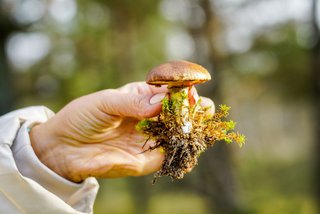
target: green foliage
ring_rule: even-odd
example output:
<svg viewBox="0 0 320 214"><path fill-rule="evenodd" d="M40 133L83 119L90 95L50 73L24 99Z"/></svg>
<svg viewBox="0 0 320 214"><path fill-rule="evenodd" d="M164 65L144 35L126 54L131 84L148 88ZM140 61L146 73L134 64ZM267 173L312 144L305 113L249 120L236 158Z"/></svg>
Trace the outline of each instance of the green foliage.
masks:
<svg viewBox="0 0 320 214"><path fill-rule="evenodd" d="M83 95L107 88L116 88L129 82L140 81L145 78L145 74L152 66L165 60L165 41L168 22L159 14L158 5L160 0L142 1L126 1L122 2L116 1L85 1L81 0L76 2L77 6L77 14L67 27L62 23L55 23L49 16L39 20L36 26L41 26L41 32L48 36L52 47L46 57L24 72L14 72L12 87L15 95L14 99L16 107L38 104L43 104L56 111L73 99ZM38 28L31 25L27 32L38 32Z"/></svg>
<svg viewBox="0 0 320 214"><path fill-rule="evenodd" d="M32 105L45 105L56 112L71 100L82 95L106 88L116 88L128 82L144 80L146 71L169 58L165 52L165 40L171 36L172 30L179 29L193 37L196 46L194 56L207 64L214 57L216 83L221 85L214 91L233 102L232 106L239 111L241 105L241 116L248 122L243 124L250 130L250 138L260 136L268 131L270 126L279 125L279 132L262 140L257 147L248 145L235 169L239 170L236 174L244 179L236 182L245 190L243 199L249 208L255 209L251 213L317 213L304 208L313 201L311 194L314 188L310 183L312 172L306 173L305 170L310 169L312 162L298 163L298 158L305 154L308 159L312 156L307 152L312 140L311 133L293 132L294 127L309 123L312 129L312 121L289 118L288 110L284 111L284 118L280 117L278 123L266 123L256 126L260 120L252 120L251 108L258 109L259 114L253 117L259 117L283 108L273 100L281 100L285 106L288 100L301 112L297 100L304 102L306 107L301 110L310 118L314 118L308 111L311 105L306 98L312 95L312 79L310 46L313 42L308 30L308 24L297 19L272 24L262 28L252 38L252 47L244 52L227 52L228 48L224 49L223 44L207 48L199 48L203 41L198 42L198 38L206 40L206 35L211 35L209 31L194 30L184 21L175 21L170 24L159 13L159 3L171 1L145 0L106 1L98 0L90 1L78 0L77 5L77 14L70 23L55 22L51 15L47 14L36 22L22 26L17 22L12 32L7 34L37 32L47 34L51 43L51 49L45 58L23 72L5 71L0 73L4 75L8 73L10 77L0 76L4 82L8 81L9 89L3 92L13 101L14 109ZM101 213L119 213L132 212L121 210L133 207L137 202L128 202L144 194L134 194L114 206L114 200L119 200L119 186L107 183L106 188L102 187L100 193L104 190L110 194L109 199L101 198ZM257 151L270 141L279 141L280 145L276 150L281 156L295 159L294 163L284 163L269 156L259 159L260 155ZM232 132L232 123L221 121L218 126L226 127L221 131L227 144L233 141L226 134ZM25 1L12 1L14 10L10 13L10 9L3 11L9 15L11 20L14 14L19 14L19 9ZM218 38L225 33L223 26L219 28L215 26L211 27ZM3 19L3 41L9 41L10 36L6 37L6 19ZM244 136L237 134L232 135L241 146L245 140ZM199 1L195 1L190 9L198 9L206 4L198 5ZM197 108L192 108L190 114L192 118L199 114ZM263 108L266 102L273 102L274 109ZM250 148L255 157L246 162ZM300 138L304 146L290 141ZM46 8L50 8L50 1L42 1ZM207 93L211 97L213 92L208 84ZM281 120L288 121L284 128L280 125ZM298 147L297 153L293 153L289 148ZM145 121L140 128L145 129L149 124ZM210 44L221 40L209 38ZM251 4L246 4L244 8L249 11ZM168 101L167 110L174 104ZM219 15L212 17L219 23ZM207 114L210 107L202 108ZM184 207L184 198L179 206ZM270 150L274 151L275 147L269 146ZM238 4L229 4L236 8ZM165 202L162 207L169 207ZM123 187L127 192L130 188ZM295 126L293 121L299 121ZM215 52L208 52L211 48ZM3 47L8 47L2 42ZM212 114L205 117L211 118ZM257 60L257 56L263 56ZM268 160L268 164L262 163ZM315 208L318 202L314 202ZM280 144L285 141L286 145ZM148 206L147 200L144 204ZM269 99L265 100L266 95Z"/></svg>

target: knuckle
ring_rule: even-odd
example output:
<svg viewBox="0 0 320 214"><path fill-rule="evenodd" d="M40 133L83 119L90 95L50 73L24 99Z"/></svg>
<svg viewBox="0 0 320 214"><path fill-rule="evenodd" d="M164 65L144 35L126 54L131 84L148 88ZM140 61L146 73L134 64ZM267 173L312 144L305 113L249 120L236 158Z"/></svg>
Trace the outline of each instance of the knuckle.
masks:
<svg viewBox="0 0 320 214"><path fill-rule="evenodd" d="M134 110L138 117L143 118L144 118L147 113L148 110L145 107L146 103L145 101L145 97L139 96L134 96L132 103L132 109Z"/></svg>

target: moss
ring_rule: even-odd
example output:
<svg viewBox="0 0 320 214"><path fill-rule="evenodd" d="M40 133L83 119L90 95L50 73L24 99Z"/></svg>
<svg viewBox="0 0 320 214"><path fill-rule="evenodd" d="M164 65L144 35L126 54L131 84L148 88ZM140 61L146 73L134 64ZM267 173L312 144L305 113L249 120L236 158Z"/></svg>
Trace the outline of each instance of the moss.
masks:
<svg viewBox="0 0 320 214"><path fill-rule="evenodd" d="M181 109L183 105L183 101L186 99L188 95L183 91L182 92L174 91L175 92L170 94L170 98L166 97L162 100L162 112L165 112L178 116Z"/></svg>
<svg viewBox="0 0 320 214"><path fill-rule="evenodd" d="M151 120L147 119L143 119L145 120L141 120L136 126L136 130L141 131L148 129L149 125L150 127Z"/></svg>
<svg viewBox="0 0 320 214"><path fill-rule="evenodd" d="M175 91L170 97L162 100L162 111L157 118L141 120L138 124L136 129L141 131L149 137L147 138L155 141L155 145L149 149L161 148L165 153L165 159L160 170L154 174L155 179L162 176L169 176L173 179L180 179L195 166L197 165L200 154L212 146L218 141L224 141L228 144L234 142L238 143L241 148L245 141L245 136L242 135L233 131L236 124L233 120L225 120L229 113L230 107L224 105L220 105L218 111L213 115L209 114L208 111L211 107L201 107L201 100L199 100L192 106L187 106L189 109L189 120L192 124L192 128L190 133L184 133L182 130L183 123L181 119L181 110L183 107L183 103L188 99L188 95L184 91L180 92Z"/></svg>

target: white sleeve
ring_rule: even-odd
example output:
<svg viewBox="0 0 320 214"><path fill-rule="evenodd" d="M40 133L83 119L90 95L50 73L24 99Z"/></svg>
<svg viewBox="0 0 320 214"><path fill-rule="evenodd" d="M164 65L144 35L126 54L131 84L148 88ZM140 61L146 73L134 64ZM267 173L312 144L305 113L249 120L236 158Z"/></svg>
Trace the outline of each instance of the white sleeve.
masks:
<svg viewBox="0 0 320 214"><path fill-rule="evenodd" d="M81 183L74 183L60 176L41 163L35 154L30 143L28 129L37 123L43 123L55 114L45 107L40 106L38 107L31 107L15 111L0 117L0 213L8 213L12 214L19 213L43 213L47 214L82 213L92 213L94 201L99 187L96 178L89 178Z"/></svg>

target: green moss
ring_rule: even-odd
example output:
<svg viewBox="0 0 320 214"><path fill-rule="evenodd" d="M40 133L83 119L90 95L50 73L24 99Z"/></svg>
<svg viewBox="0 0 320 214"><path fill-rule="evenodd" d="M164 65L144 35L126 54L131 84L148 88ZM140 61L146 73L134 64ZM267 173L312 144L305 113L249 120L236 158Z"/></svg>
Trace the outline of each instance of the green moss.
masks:
<svg viewBox="0 0 320 214"><path fill-rule="evenodd" d="M137 124L135 128L136 128L136 130L140 131L147 130L150 126L151 121L149 119L146 119L142 120L139 122Z"/></svg>
<svg viewBox="0 0 320 214"><path fill-rule="evenodd" d="M224 104L222 104L218 107L220 107L220 111L225 112L227 115L228 113L231 108L231 107L228 106Z"/></svg>
<svg viewBox="0 0 320 214"><path fill-rule="evenodd" d="M190 171L190 169L197 165L199 155L218 141L224 141L228 144L234 142L238 143L241 148L245 142L245 136L233 131L236 124L233 120L226 120L226 118L229 114L230 107L226 105L220 105L216 113L212 116L209 112L210 107L201 107L201 100L198 100L193 106L183 104L188 101L188 95L185 90L182 91L173 91L170 96L163 99L162 104L162 112L156 118L143 120L137 124L137 130L141 131L156 143L155 145L148 149L162 148L165 152L165 159L161 169L155 174L155 178L165 175L172 177L174 179L179 179L183 178L184 174ZM181 112L183 108L189 108L189 120L192 125L191 131L187 133L183 132L182 126L185 124L181 118Z"/></svg>
<svg viewBox="0 0 320 214"><path fill-rule="evenodd" d="M162 101L162 112L172 112L173 101L168 99L166 96Z"/></svg>
<svg viewBox="0 0 320 214"><path fill-rule="evenodd" d="M165 97L162 101L162 112L166 112L178 116L181 109L183 105L184 100L187 99L187 95L188 96L185 92L175 92L170 95L170 99L167 97Z"/></svg>

